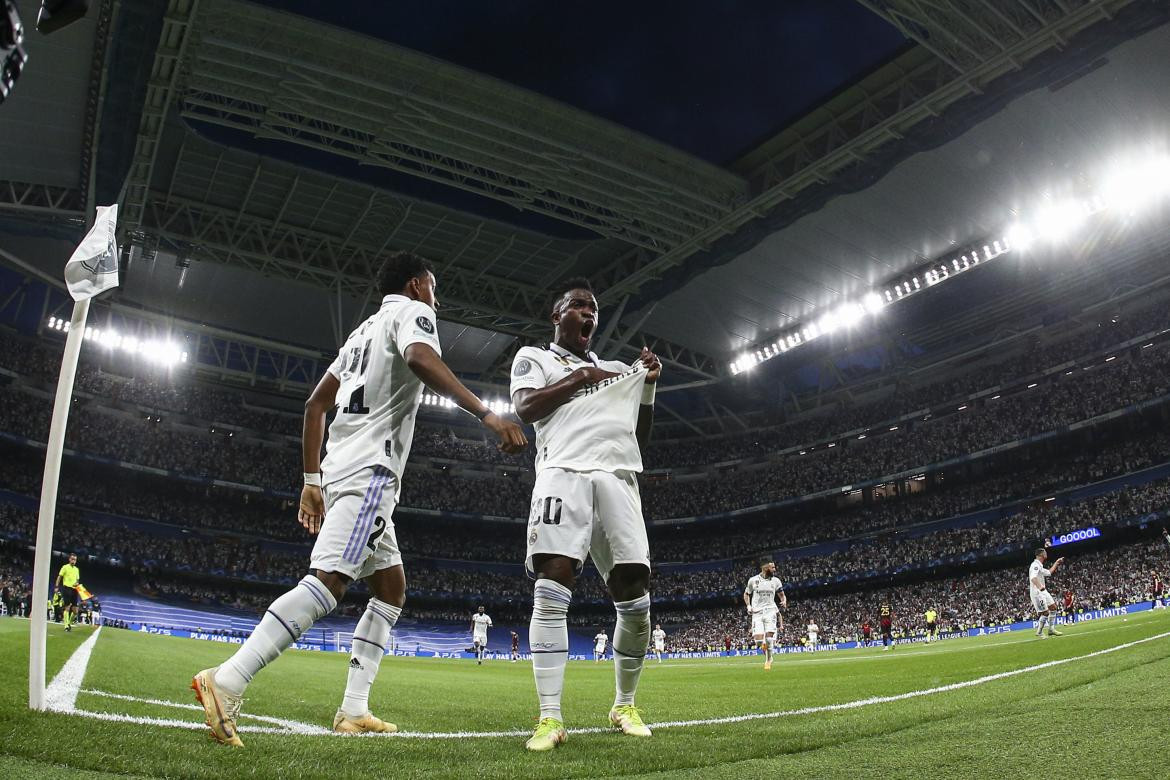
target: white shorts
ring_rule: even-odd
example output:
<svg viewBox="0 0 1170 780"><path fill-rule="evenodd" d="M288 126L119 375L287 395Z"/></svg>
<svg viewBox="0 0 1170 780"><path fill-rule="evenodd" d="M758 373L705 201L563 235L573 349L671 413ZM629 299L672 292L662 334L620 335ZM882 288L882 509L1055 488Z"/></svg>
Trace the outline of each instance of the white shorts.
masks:
<svg viewBox="0 0 1170 780"><path fill-rule="evenodd" d="M605 648L601 648L595 647L594 651L595 655L604 655L605 653Z"/></svg>
<svg viewBox="0 0 1170 780"><path fill-rule="evenodd" d="M770 633L775 635L777 628L777 621L778 613L774 611L758 612L752 615L752 636L758 636Z"/></svg>
<svg viewBox="0 0 1170 780"><path fill-rule="evenodd" d="M532 556L544 554L567 556L578 561L578 572L588 554L604 580L616 564L641 564L650 567L648 543L636 475L627 471L612 472L600 471L579 472L547 467L538 474L535 481L529 519L525 565L530 576L535 576Z"/></svg>
<svg viewBox="0 0 1170 780"><path fill-rule="evenodd" d="M392 472L381 466L364 469L348 477L323 486L326 511L325 519L311 554L311 568L328 572L338 572L356 580L364 578L378 571L402 564L402 558L398 547L392 518L397 492L397 479Z"/></svg>
<svg viewBox="0 0 1170 780"><path fill-rule="evenodd" d="M473 645L486 646L487 642L487 635L473 635Z"/></svg>
<svg viewBox="0 0 1170 780"><path fill-rule="evenodd" d="M1033 594L1031 598L1034 609L1038 612L1043 612L1047 610L1055 604L1054 599L1046 589L1045 591L1038 591Z"/></svg>
<svg viewBox="0 0 1170 780"><path fill-rule="evenodd" d="M816 634L810 634L809 636L809 640L810 644L817 644L818 642L818 635Z"/></svg>
<svg viewBox="0 0 1170 780"><path fill-rule="evenodd" d="M654 648L656 652L663 652L664 650L664 643L655 643Z"/></svg>

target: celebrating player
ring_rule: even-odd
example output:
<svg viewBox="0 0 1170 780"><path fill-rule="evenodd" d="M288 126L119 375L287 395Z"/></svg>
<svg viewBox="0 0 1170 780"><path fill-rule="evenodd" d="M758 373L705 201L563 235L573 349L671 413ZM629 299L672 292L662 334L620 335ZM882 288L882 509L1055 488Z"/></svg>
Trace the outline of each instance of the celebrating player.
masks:
<svg viewBox="0 0 1170 780"><path fill-rule="evenodd" d="M554 341L543 347L521 347L512 363L511 396L520 419L535 426L537 441L536 473L527 532L526 568L536 579L529 637L541 718L526 748L536 751L551 750L566 740L561 711L561 694L568 651L567 612L577 576L588 554L608 587L617 614L613 641L616 695L608 720L629 736L651 736L633 702L645 658L650 631L649 548L636 475L642 470L641 448L647 444L653 420L654 392L662 364L646 347L632 365L600 359L588 349L599 322L597 301L587 280L574 278L556 290L550 309Z"/></svg>
<svg viewBox="0 0 1170 780"><path fill-rule="evenodd" d="M880 608L879 620L884 650L887 651L893 646L892 631L892 611L889 603L883 603Z"/></svg>
<svg viewBox="0 0 1170 780"><path fill-rule="evenodd" d="M787 607L786 597L781 580L776 575L776 564L769 560L761 565L761 572L749 579L743 595L744 602L752 621L752 636L758 647L763 650L765 658L764 669L771 670L776 635L778 626L782 628L782 619L779 615L779 609ZM777 598L781 606L777 607Z"/></svg>
<svg viewBox="0 0 1170 780"><path fill-rule="evenodd" d="M477 613L473 614L471 621L471 626L473 638L473 645L477 661L477 665L481 665L486 652L488 637L488 630L493 624L491 619L485 612L485 606L479 606Z"/></svg>
<svg viewBox="0 0 1170 780"><path fill-rule="evenodd" d="M1165 585L1158 572L1155 569L1152 573L1151 595L1152 593L1152 608L1165 608Z"/></svg>
<svg viewBox="0 0 1170 780"><path fill-rule="evenodd" d="M311 554L311 573L271 605L246 642L223 665L198 672L191 683L215 738L225 744L243 746L236 729L243 693L256 674L336 607L354 579L364 579L373 594L355 628L345 694L332 726L339 733L394 732L398 728L370 714L368 697L392 630L405 600L405 577L392 521L411 444L423 383L474 415L498 437L503 451L518 452L527 443L521 427L494 414L453 375L442 359L436 324L435 278L430 263L409 252L392 254L379 273L380 308L350 335L305 405L303 443L304 483L297 519L312 535L320 532ZM320 460L327 412L339 405L340 409L329 428L329 449L323 464Z"/></svg>
<svg viewBox="0 0 1170 780"><path fill-rule="evenodd" d="M660 664L662 661L662 654L665 648L665 639L666 635L660 624L656 624L654 631L652 633L652 638L655 655Z"/></svg>
<svg viewBox="0 0 1170 780"><path fill-rule="evenodd" d="M1035 553L1035 560L1031 563L1028 573L1029 590L1032 603L1034 608L1039 615L1036 634L1044 638L1063 635L1053 627L1050 621L1054 618L1056 609L1054 599L1048 591L1046 585L1046 578L1056 572L1063 562L1064 558L1058 558L1049 570L1044 567L1048 554L1046 549L1038 548ZM1047 637L1043 632L1047 626Z"/></svg>
<svg viewBox="0 0 1170 780"><path fill-rule="evenodd" d="M872 629L870 621L869 622L868 618L864 620L862 627L862 647L868 647L872 638Z"/></svg>
<svg viewBox="0 0 1170 780"><path fill-rule="evenodd" d="M606 649L610 639L604 629L600 629L598 634L594 638L594 648L595 662L599 662L605 658Z"/></svg>
<svg viewBox="0 0 1170 780"><path fill-rule="evenodd" d="M815 650L818 644L819 628L814 619L810 618L809 622L806 627L809 645L810 649Z"/></svg>
<svg viewBox="0 0 1170 780"><path fill-rule="evenodd" d="M77 588L80 578L76 554L71 553L66 564L62 564L55 582L55 594L60 594L63 606L62 617L66 632L71 632L73 623L76 619L79 600Z"/></svg>
<svg viewBox="0 0 1170 780"><path fill-rule="evenodd" d="M924 614L926 626L926 642L929 643L933 640L938 638L937 617L937 612L932 608L928 608Z"/></svg>
<svg viewBox="0 0 1170 780"><path fill-rule="evenodd" d="M514 663L518 661L519 657L519 637L516 631L511 631L511 661Z"/></svg>

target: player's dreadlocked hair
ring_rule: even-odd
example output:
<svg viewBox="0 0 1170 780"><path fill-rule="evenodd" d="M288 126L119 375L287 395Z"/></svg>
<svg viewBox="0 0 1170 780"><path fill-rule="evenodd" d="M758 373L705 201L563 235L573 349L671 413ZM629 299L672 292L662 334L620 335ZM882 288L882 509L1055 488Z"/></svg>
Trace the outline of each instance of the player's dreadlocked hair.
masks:
<svg viewBox="0 0 1170 780"><path fill-rule="evenodd" d="M589 280L583 277L572 277L565 280L553 288L548 305L548 310L550 314L555 312L560 301L566 293L573 290L582 289L593 293L594 291Z"/></svg>
<svg viewBox="0 0 1170 780"><path fill-rule="evenodd" d="M409 251L397 251L392 253L387 257L378 274L377 281L379 292L382 296L401 292L410 280L428 272L434 273L433 265L421 256Z"/></svg>

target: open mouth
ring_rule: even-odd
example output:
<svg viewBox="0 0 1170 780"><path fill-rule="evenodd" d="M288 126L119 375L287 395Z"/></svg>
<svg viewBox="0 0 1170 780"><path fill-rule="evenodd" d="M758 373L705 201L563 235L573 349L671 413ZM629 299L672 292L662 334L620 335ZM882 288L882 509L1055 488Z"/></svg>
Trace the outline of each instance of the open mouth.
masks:
<svg viewBox="0 0 1170 780"><path fill-rule="evenodd" d="M591 337L595 327L595 322L591 320L586 320L582 325L580 331L581 338L585 341L588 341Z"/></svg>

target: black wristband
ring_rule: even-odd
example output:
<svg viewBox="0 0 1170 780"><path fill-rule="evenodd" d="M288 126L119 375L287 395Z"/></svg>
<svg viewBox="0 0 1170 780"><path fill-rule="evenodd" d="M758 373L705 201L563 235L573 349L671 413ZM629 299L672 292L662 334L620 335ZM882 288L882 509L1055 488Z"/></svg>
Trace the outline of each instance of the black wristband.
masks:
<svg viewBox="0 0 1170 780"><path fill-rule="evenodd" d="M481 422L490 414L493 412L488 408L486 406L483 412L475 415Z"/></svg>

